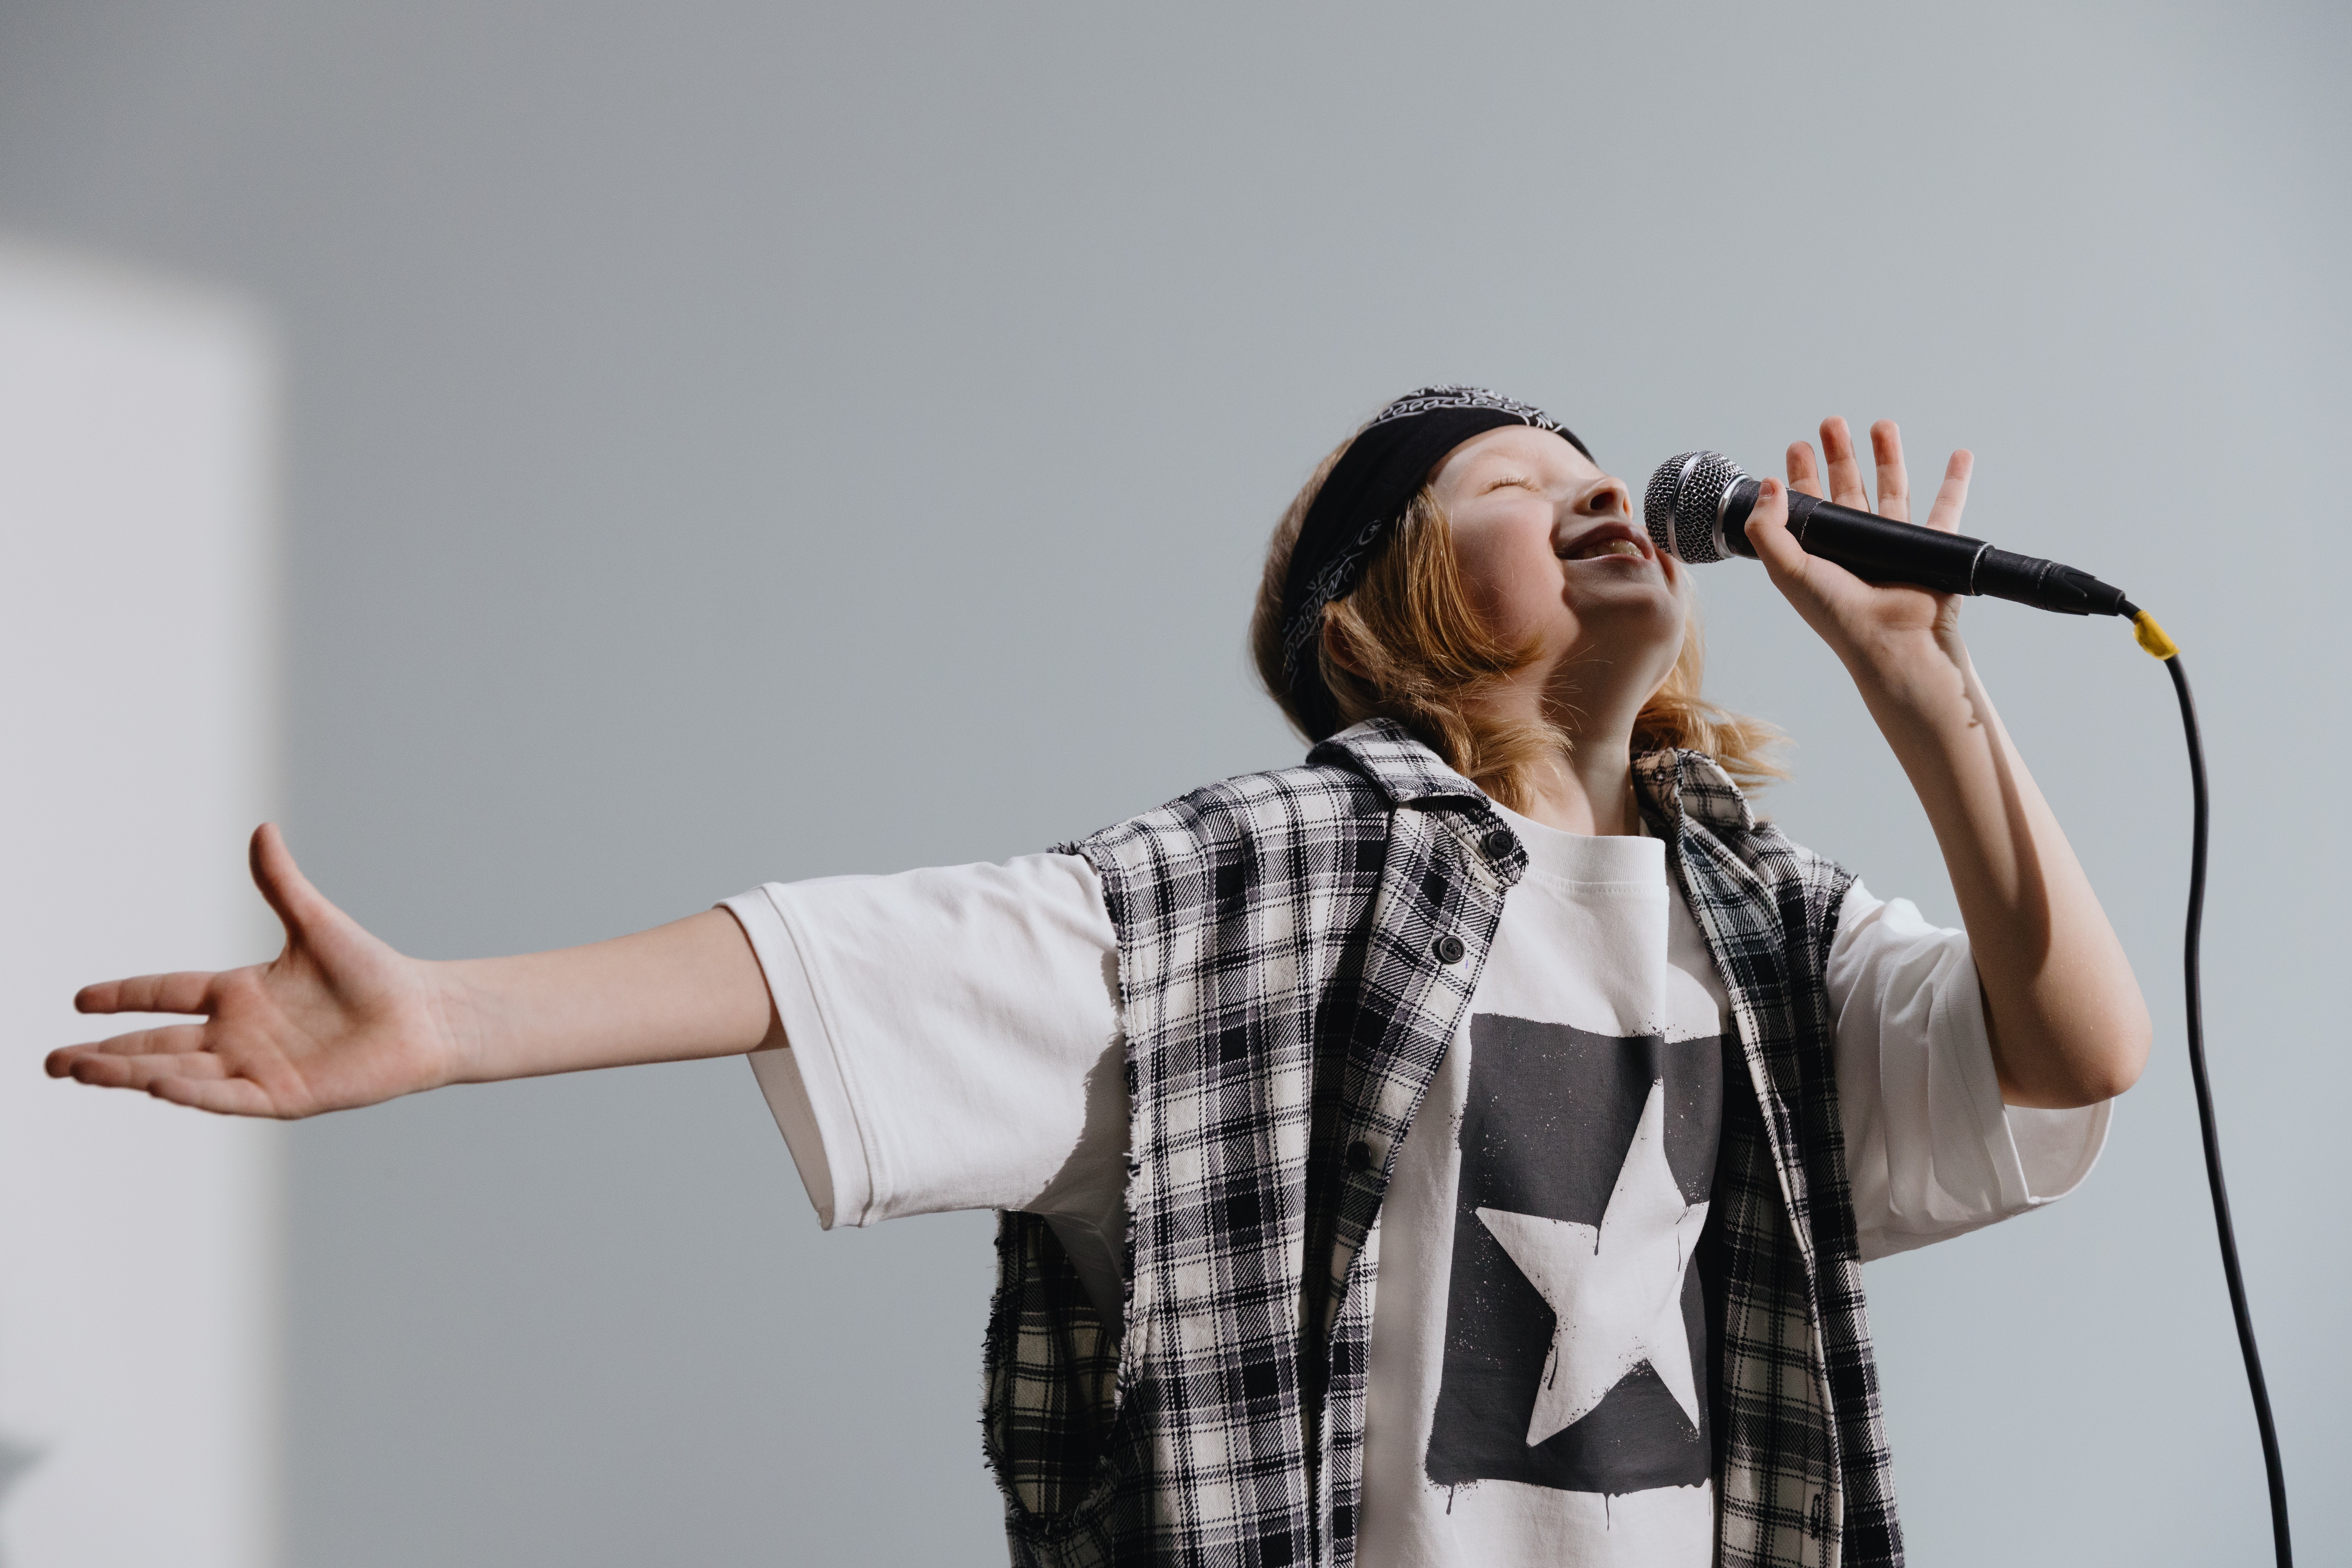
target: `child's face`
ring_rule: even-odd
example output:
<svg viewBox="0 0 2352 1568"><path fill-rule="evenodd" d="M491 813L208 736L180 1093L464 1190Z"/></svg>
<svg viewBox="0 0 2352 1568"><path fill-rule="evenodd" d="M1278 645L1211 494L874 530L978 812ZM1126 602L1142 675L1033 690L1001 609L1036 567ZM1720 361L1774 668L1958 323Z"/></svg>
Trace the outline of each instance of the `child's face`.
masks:
<svg viewBox="0 0 2352 1568"><path fill-rule="evenodd" d="M1669 674L1681 646L1685 616L1685 580L1680 563L1661 555L1632 516L1629 490L1557 435L1516 425L1486 432L1453 450L1436 469L1432 488L1447 518L1457 557L1472 602L1492 628L1514 642L1535 637L1541 651L1530 673L1547 687L1571 683L1587 701L1601 695L1596 682L1643 701Z"/></svg>

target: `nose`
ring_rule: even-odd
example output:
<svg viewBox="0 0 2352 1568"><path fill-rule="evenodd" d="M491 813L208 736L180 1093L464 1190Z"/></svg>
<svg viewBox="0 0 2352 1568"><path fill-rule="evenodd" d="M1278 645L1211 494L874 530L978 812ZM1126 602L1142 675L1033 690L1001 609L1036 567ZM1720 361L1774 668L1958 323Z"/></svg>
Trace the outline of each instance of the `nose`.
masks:
<svg viewBox="0 0 2352 1568"><path fill-rule="evenodd" d="M1622 481L1614 478L1604 478L1583 493L1577 501L1576 510L1585 515L1598 517L1631 517L1630 491Z"/></svg>

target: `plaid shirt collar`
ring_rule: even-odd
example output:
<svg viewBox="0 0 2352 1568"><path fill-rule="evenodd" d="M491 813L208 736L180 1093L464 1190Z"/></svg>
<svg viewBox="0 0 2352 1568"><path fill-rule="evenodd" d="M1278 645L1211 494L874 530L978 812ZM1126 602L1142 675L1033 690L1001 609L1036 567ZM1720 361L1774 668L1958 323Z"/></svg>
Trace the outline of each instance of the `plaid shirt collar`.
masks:
<svg viewBox="0 0 2352 1568"><path fill-rule="evenodd" d="M1392 808L1438 800L1461 800L1489 808L1493 802L1477 785L1444 763L1433 750L1393 720L1375 717L1321 742L1308 755L1309 764L1347 765L1377 784ZM1685 815L1717 832L1753 833L1759 821L1744 795L1714 758L1696 751L1661 749L1639 754L1633 763L1636 789L1648 814L1665 825L1677 825Z"/></svg>
<svg viewBox="0 0 2352 1568"><path fill-rule="evenodd" d="M1458 799L1484 805L1492 804L1477 785L1445 764L1433 751L1394 721L1382 718L1365 721L1320 742L1309 752L1308 764L1346 764L1375 783L1392 808L1442 799Z"/></svg>

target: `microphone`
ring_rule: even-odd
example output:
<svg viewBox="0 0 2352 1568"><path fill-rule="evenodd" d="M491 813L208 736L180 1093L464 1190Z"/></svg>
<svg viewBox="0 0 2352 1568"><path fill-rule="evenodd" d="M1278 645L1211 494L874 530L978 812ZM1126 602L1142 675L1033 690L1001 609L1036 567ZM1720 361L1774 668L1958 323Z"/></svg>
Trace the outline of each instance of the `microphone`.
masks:
<svg viewBox="0 0 2352 1568"><path fill-rule="evenodd" d="M1834 562L1869 582L1910 584L1941 592L1996 597L2073 616L2137 614L2122 591L2077 568L1996 548L1982 540L1898 521L1790 490L1787 496L1790 531L1805 552ZM1680 453L1659 466L1645 487L1643 507L1645 529L1659 550L1692 564L1757 555L1744 531L1759 492L1759 482L1719 452Z"/></svg>

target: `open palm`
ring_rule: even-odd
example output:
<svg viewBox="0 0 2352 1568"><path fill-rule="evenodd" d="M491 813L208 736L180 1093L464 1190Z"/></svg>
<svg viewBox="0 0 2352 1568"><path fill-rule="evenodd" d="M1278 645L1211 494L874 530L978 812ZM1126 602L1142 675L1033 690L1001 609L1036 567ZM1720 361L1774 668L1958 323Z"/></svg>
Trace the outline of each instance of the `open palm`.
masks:
<svg viewBox="0 0 2352 1568"><path fill-rule="evenodd" d="M48 1074L102 1087L141 1089L165 1100L226 1114L292 1118L368 1104L446 1081L453 1055L449 1030L425 967L373 936L325 899L303 878L276 826L265 824L253 836L249 856L256 884L285 927L286 948L269 963L221 972L182 972L100 983L77 994L76 1009L85 1014L161 1013L202 1016L202 1022L146 1028L54 1051L46 1061Z"/></svg>

